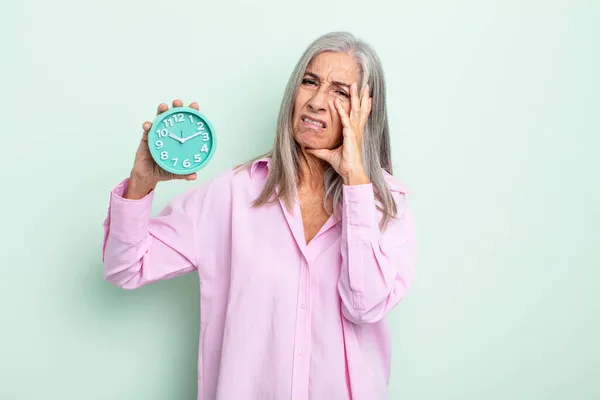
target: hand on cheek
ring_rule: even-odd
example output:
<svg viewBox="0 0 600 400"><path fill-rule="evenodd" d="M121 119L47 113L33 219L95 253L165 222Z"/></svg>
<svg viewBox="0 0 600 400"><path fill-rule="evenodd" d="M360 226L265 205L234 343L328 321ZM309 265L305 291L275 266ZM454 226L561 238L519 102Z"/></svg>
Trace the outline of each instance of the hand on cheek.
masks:
<svg viewBox="0 0 600 400"><path fill-rule="evenodd" d="M363 132L370 113L372 100L369 95L369 86L367 85L360 96L358 95L357 84L353 83L351 86L351 94L350 103L343 104L338 98L328 104L333 111L332 120L339 120L342 126L342 145L337 148L332 150L324 149L313 149L307 151L311 154L330 163L339 175L340 174L344 179L346 185L368 183L368 178L364 170L362 159L362 142Z"/></svg>

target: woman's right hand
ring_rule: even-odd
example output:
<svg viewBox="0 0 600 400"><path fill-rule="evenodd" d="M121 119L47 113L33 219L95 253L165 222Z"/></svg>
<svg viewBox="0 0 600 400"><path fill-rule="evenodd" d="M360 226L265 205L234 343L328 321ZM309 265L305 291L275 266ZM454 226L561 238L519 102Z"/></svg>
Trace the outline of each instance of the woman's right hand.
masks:
<svg viewBox="0 0 600 400"><path fill-rule="evenodd" d="M134 165L131 171L128 188L125 197L131 199L140 199L145 196L157 186L158 182L177 179L196 180L196 173L185 175L179 175L173 174L159 167L152 157L148 144L148 135L152 128L152 122L146 121L142 124L143 132L135 157ZM169 109L167 104L161 103L158 107L157 112L157 116L165 112ZM172 103L173 107L180 107L184 105L181 100L176 99ZM199 110L197 102L192 102L189 107Z"/></svg>

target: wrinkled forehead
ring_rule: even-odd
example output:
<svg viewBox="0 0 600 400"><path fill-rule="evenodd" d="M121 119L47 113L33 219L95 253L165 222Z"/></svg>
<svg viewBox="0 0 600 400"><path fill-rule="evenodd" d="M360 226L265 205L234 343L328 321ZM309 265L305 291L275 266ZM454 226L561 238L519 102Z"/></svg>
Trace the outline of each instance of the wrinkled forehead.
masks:
<svg viewBox="0 0 600 400"><path fill-rule="evenodd" d="M323 52L313 58L307 67L305 72L312 75L316 75L321 81L329 83L336 82L345 82L349 84L356 82L360 83L362 73L361 68L357 60L351 55L347 53L335 52Z"/></svg>

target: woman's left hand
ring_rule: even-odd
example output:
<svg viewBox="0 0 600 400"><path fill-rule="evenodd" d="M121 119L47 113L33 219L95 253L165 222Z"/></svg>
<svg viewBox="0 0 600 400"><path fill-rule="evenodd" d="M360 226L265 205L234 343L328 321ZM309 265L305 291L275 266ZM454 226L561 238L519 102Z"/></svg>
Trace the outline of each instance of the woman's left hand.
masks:
<svg viewBox="0 0 600 400"><path fill-rule="evenodd" d="M340 117L343 127L343 144L337 148L332 150L326 149L307 149L307 152L317 157L330 163L337 173L342 176L346 185L352 185L369 183L369 180L364 169L362 159L362 141L363 131L370 113L372 100L369 96L369 86L367 85L359 99L357 84L354 82L351 86L350 113L347 113L338 99L333 102L330 101L330 108L332 111L337 110L337 113Z"/></svg>

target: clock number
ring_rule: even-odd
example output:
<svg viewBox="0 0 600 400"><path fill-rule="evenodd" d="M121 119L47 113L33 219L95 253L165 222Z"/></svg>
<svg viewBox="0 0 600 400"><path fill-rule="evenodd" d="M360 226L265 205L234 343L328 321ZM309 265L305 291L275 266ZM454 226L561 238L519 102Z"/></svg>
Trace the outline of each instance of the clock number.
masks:
<svg viewBox="0 0 600 400"><path fill-rule="evenodd" d="M186 168L189 168L191 165L189 159L187 159L185 160L184 161L182 165Z"/></svg>
<svg viewBox="0 0 600 400"><path fill-rule="evenodd" d="M202 134L203 140L204 141L208 141L209 139L209 134L205 132L205 133Z"/></svg>
<svg viewBox="0 0 600 400"><path fill-rule="evenodd" d="M200 151L203 152L208 153L208 148L206 144L204 144L201 149Z"/></svg>
<svg viewBox="0 0 600 400"><path fill-rule="evenodd" d="M187 116L189 117L191 125L192 124L194 123L193 116L192 115Z"/></svg>
<svg viewBox="0 0 600 400"><path fill-rule="evenodd" d="M195 154L194 157L194 161L197 163L201 162L201 155L199 154Z"/></svg>
<svg viewBox="0 0 600 400"><path fill-rule="evenodd" d="M181 113L180 113L176 115L175 120L177 122L184 122L184 115Z"/></svg>
<svg viewBox="0 0 600 400"><path fill-rule="evenodd" d="M178 158L174 158L172 159L173 163L173 166L176 166L178 161Z"/></svg>
<svg viewBox="0 0 600 400"><path fill-rule="evenodd" d="M164 152L161 152L160 156L162 160L166 160L170 157L169 156L167 151L162 151Z"/></svg>
<svg viewBox="0 0 600 400"><path fill-rule="evenodd" d="M169 120L165 120L163 121L166 127L172 127L173 125L173 119L171 118L167 119Z"/></svg>
<svg viewBox="0 0 600 400"><path fill-rule="evenodd" d="M160 140L159 140L155 142L155 144L157 148L157 149L161 149L163 146L163 142Z"/></svg>
<svg viewBox="0 0 600 400"><path fill-rule="evenodd" d="M168 131L167 129L163 129L161 130L157 130L156 133L157 133L159 137L167 137L168 135Z"/></svg>
<svg viewBox="0 0 600 400"><path fill-rule="evenodd" d="M198 127L197 128L198 131L200 131L204 129L204 123L200 121L201 122L198 122L196 123Z"/></svg>

